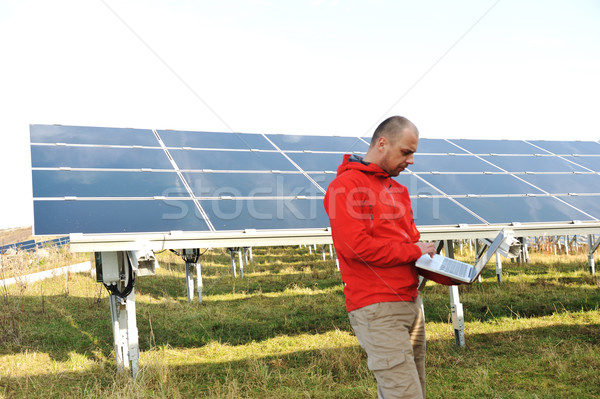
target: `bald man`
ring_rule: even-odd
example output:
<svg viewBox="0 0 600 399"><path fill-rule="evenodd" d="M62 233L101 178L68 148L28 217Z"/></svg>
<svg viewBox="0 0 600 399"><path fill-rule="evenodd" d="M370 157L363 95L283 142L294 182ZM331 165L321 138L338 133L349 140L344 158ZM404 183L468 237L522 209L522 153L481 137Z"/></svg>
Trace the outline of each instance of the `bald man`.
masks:
<svg viewBox="0 0 600 399"><path fill-rule="evenodd" d="M424 322L418 290L419 274L445 285L456 283L447 278L415 268L415 261L424 254L435 255L435 244L420 242L420 234L415 226L408 189L392 179L414 163L414 155L418 148L419 133L415 125L404 117L394 116L383 121L374 132L365 158L347 153L337 171L337 176L328 187L324 202L330 221L334 246L338 257L349 319L360 344L368 355L368 367L376 376L379 398L425 398L425 337Z"/></svg>

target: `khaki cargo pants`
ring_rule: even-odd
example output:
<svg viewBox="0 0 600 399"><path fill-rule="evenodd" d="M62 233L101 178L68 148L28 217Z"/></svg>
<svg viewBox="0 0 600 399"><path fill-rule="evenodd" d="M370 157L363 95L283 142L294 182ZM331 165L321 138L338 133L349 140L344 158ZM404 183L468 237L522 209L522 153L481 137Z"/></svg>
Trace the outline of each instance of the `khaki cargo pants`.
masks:
<svg viewBox="0 0 600 399"><path fill-rule="evenodd" d="M361 346L367 352L369 369L373 371L377 381L379 399L412 398L425 398L425 358L426 344L424 324L421 302L420 298L413 302L383 302L366 306L348 313L351 324Z"/></svg>

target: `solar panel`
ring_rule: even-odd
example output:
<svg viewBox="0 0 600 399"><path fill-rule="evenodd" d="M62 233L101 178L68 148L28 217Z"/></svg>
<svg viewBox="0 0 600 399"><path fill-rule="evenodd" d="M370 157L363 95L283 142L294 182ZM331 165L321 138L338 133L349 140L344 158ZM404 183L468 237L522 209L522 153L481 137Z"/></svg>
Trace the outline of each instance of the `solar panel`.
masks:
<svg viewBox="0 0 600 399"><path fill-rule="evenodd" d="M579 209L585 210L586 213L590 215L597 220L600 219L600 195L569 195L560 197L561 200Z"/></svg>
<svg viewBox="0 0 600 399"><path fill-rule="evenodd" d="M275 151L271 152L262 152L246 150L185 150L173 149L168 151L177 165L182 170L201 170L205 169L216 170L277 170L296 171L297 169L280 153Z"/></svg>
<svg viewBox="0 0 600 399"><path fill-rule="evenodd" d="M324 136L310 136L271 134L265 136L270 140L282 151L312 151L335 152L345 153L358 152L366 152L369 146L364 140L356 137Z"/></svg>
<svg viewBox="0 0 600 399"><path fill-rule="evenodd" d="M476 154L488 154L492 153L499 154L534 154L542 152L534 146L523 141L517 140L494 140L493 145L490 145L490 140L481 140L463 139L461 140L449 140L453 143L471 153Z"/></svg>
<svg viewBox="0 0 600 399"><path fill-rule="evenodd" d="M244 197L289 197L322 195L321 191L303 174L299 172L293 173L286 173L266 171L267 172L250 172L246 173L232 172L215 173L211 172L182 172L183 176L189 184L195 197L214 197L218 198L223 196Z"/></svg>
<svg viewBox="0 0 600 399"><path fill-rule="evenodd" d="M548 193L557 194L580 193L600 193L600 175L596 174L548 174L527 174L519 176L521 179L532 184Z"/></svg>
<svg viewBox="0 0 600 399"><path fill-rule="evenodd" d="M219 149L240 149L273 150L273 146L269 142L263 135L257 134L250 134L205 132L176 131L168 130L158 130L157 133L167 147L182 148L186 147L204 149L208 148Z"/></svg>
<svg viewBox="0 0 600 399"><path fill-rule="evenodd" d="M476 225L484 223L483 220L472 213L466 208L462 206L453 199L449 198L432 198L424 197L412 200L413 215L417 226L434 226L455 225L459 219L461 224L472 224Z"/></svg>
<svg viewBox="0 0 600 399"><path fill-rule="evenodd" d="M523 195L530 194L542 194L543 192L537 188L525 182L516 176L508 174L487 174L480 173L476 174L419 174L421 178L438 188L446 194L455 196L466 195L500 195L519 194Z"/></svg>
<svg viewBox="0 0 600 399"><path fill-rule="evenodd" d="M505 156L482 156L481 158L509 172L585 172L585 169L571 162L555 156L519 156L507 155Z"/></svg>
<svg viewBox="0 0 600 399"><path fill-rule="evenodd" d="M330 225L322 205L325 190L334 178L344 153L364 154L368 149L368 143L361 138L157 130L62 126L31 125L32 174L34 199L35 233L55 235L73 233L97 234L174 232L179 231L215 233L255 230L323 229ZM508 140L455 140L421 138L414 165L394 179L407 187L412 199L415 219L418 226L485 226L517 223L578 222L598 222L600 218L600 144L593 142L559 142Z"/></svg>
<svg viewBox="0 0 600 399"><path fill-rule="evenodd" d="M418 144L418 154L428 154L432 153L443 154L449 154L453 153L466 154L467 152L459 147L448 140L421 138L420 137Z"/></svg>
<svg viewBox="0 0 600 399"><path fill-rule="evenodd" d="M582 155L586 154L591 155L600 155L600 143L591 141L529 141L529 143L554 154L561 155L581 154Z"/></svg>
<svg viewBox="0 0 600 399"><path fill-rule="evenodd" d="M88 146L84 147L68 145L35 145L31 147L32 167L37 168L90 168L113 169L155 169L172 170L171 164L163 149L159 148L117 148L97 146Z"/></svg>
<svg viewBox="0 0 600 399"><path fill-rule="evenodd" d="M443 172L447 173L466 172L499 172L502 170L489 163L485 162L482 158L471 155L455 155L441 154L433 155L416 153L415 156L415 164L410 166L409 170L413 172Z"/></svg>
<svg viewBox="0 0 600 399"><path fill-rule="evenodd" d="M58 232L69 233L89 233L93 234L110 233L129 233L174 231L178 230L197 231L209 231L208 227L202 216L198 213L193 201L180 199L144 200L38 200L34 200L34 213L35 217L34 226L36 235L50 235Z"/></svg>
<svg viewBox="0 0 600 399"><path fill-rule="evenodd" d="M424 179L424 175L418 175L410 173L402 173L394 178L392 178L407 188L410 195L416 198L427 196L443 196L444 194L440 189L435 187L428 183L427 179Z"/></svg>
<svg viewBox="0 0 600 399"><path fill-rule="evenodd" d="M457 198L456 200L467 208L471 210L481 217L488 223L522 223L545 222L593 220L593 217L588 216L583 212L573 208L553 197L479 197L477 198Z"/></svg>
<svg viewBox="0 0 600 399"><path fill-rule="evenodd" d="M0 246L0 254L2 254L9 250L13 250L30 251L31 249L35 249L36 245L35 240L28 240L24 241Z"/></svg>
<svg viewBox="0 0 600 399"><path fill-rule="evenodd" d="M255 198L251 199L200 200L203 208L207 213L216 230L273 229L271 230L290 229L323 228L330 224L322 205L322 197L316 200L288 198L274 199L264 199Z"/></svg>
<svg viewBox="0 0 600 399"><path fill-rule="evenodd" d="M600 155L596 155L592 156L567 156L561 157L566 160L574 163L582 167L588 171L600 172Z"/></svg>
<svg viewBox="0 0 600 399"><path fill-rule="evenodd" d="M287 153L286 155L304 171L320 172L327 171L333 172L337 171L337 167L342 163L343 154L339 153Z"/></svg>
<svg viewBox="0 0 600 399"><path fill-rule="evenodd" d="M144 197L167 196L188 196L187 191L178 175L173 171L165 172L143 171L118 171L110 170L106 171L92 170L33 170L32 175L35 182L33 194L35 198L42 197Z"/></svg>
<svg viewBox="0 0 600 399"><path fill-rule="evenodd" d="M146 146L155 147L159 146L152 130L144 129L115 128L97 127L72 126L52 125L31 125L30 130L30 138L32 143L66 143L83 145L140 146Z"/></svg>

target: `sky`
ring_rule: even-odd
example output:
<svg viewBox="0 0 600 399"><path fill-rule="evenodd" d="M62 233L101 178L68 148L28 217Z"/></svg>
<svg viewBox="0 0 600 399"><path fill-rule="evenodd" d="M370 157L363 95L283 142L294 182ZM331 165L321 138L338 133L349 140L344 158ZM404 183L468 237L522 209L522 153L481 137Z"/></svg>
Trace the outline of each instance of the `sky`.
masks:
<svg viewBox="0 0 600 399"><path fill-rule="evenodd" d="M0 0L0 118L3 130L0 151L0 176L3 184L0 199L0 229L33 224L29 124L39 124L321 135L370 136L379 122L391 115L405 115L418 126L421 137L438 138L600 140L600 2L593 0L458 0L454 1L434 0L300 0L290 1L260 0L138 0Z"/></svg>

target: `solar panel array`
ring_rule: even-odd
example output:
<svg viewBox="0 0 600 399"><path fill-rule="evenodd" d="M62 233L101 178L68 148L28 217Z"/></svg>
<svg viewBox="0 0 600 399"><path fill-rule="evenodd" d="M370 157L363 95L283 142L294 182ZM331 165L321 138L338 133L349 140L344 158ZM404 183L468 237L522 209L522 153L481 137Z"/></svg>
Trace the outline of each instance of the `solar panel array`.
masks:
<svg viewBox="0 0 600 399"><path fill-rule="evenodd" d="M363 138L208 132L42 125L31 125L31 144L35 235L53 235L75 233L133 233L183 231L236 231L248 229L295 229L328 227L329 222L322 205L324 193L345 153L365 154L369 144ZM455 140L421 138L414 164L395 179L410 189L416 225L429 226L588 221L600 221L600 143L591 141Z"/></svg>
<svg viewBox="0 0 600 399"><path fill-rule="evenodd" d="M41 242L37 242L34 240L28 240L20 242L0 246L0 254L3 254L10 250L21 251L26 251L30 252L39 249L48 248L53 247L60 248L64 246L69 243L69 237L61 237Z"/></svg>

